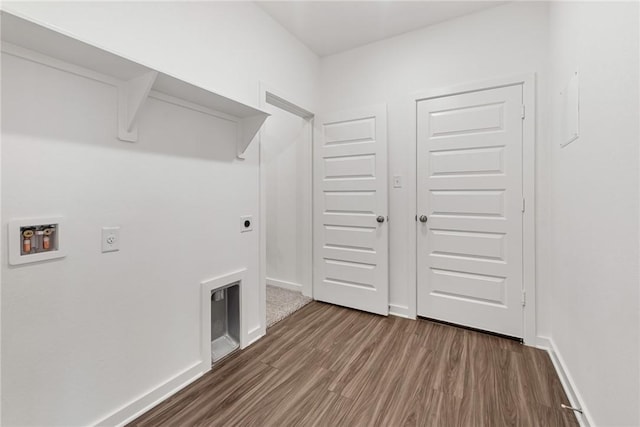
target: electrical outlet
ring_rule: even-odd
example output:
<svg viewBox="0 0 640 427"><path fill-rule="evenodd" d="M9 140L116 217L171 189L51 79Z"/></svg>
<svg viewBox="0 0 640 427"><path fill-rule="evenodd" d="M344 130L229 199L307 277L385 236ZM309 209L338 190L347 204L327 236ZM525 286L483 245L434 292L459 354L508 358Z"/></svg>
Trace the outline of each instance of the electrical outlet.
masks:
<svg viewBox="0 0 640 427"><path fill-rule="evenodd" d="M102 253L109 252L119 251L120 246L120 242L119 235L120 227L116 226L117 227L102 227Z"/></svg>
<svg viewBox="0 0 640 427"><path fill-rule="evenodd" d="M253 219L251 215L247 215L249 216L241 216L240 219L240 230L241 232L245 232L252 231L253 229Z"/></svg>

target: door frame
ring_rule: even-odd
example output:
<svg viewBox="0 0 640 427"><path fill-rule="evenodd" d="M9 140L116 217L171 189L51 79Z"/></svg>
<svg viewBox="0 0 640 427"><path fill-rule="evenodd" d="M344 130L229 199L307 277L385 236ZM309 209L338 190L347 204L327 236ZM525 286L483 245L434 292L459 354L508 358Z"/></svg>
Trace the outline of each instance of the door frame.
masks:
<svg viewBox="0 0 640 427"><path fill-rule="evenodd" d="M312 231L313 221L313 162L314 124L315 114L308 109L302 107L296 99L260 80L259 85L259 108L264 110L277 109L290 113L306 120L305 129L308 137L308 141L305 161L308 167L308 193L310 197L309 204L305 208L309 214L310 221L308 234L304 240L303 263L305 283L302 283L302 294L313 298L313 235ZM259 265L258 269L259 295L260 336L266 335L266 287L267 283L266 264L266 168L263 162L264 158L262 151L264 132L263 128L258 132L259 152L259 210L258 219L259 241Z"/></svg>
<svg viewBox="0 0 640 427"><path fill-rule="evenodd" d="M523 85L523 103L525 107L525 118L523 122L523 161L522 165L523 183L523 197L526 201L523 216L523 288L526 302L523 312L523 339L525 344L536 345L536 270L535 219L535 161L536 127L537 118L535 93L536 89L536 73L531 73L517 75L498 78L433 89L415 93L410 97L413 107L411 117L414 136L414 154L416 161L411 165L409 182L414 188L409 190L409 194L413 194L409 201L410 211L417 215L417 199L418 195L417 174L418 163L417 152L418 147L417 134L417 103L423 100L477 91L517 85ZM409 317L417 318L417 291L418 287L417 278L417 231L410 233L408 241L409 265L409 283L413 284L408 291L413 294L413 304L409 304Z"/></svg>

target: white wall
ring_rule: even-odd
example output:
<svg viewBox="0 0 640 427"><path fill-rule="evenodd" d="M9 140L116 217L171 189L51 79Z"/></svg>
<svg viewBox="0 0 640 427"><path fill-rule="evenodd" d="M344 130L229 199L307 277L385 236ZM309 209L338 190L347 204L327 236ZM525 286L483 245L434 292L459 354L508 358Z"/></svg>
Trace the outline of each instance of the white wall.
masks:
<svg viewBox="0 0 640 427"><path fill-rule="evenodd" d="M639 14L637 2L620 3L608 2L597 3L555 2L550 6L550 35L551 73L549 94L552 122L551 149L553 193L552 204L553 263L552 268L552 339L594 424L605 426L640 425L638 410L640 399L639 364L639 250L639 125ZM563 104L560 94L574 70L579 71L580 91L580 138L565 148L560 148Z"/></svg>
<svg viewBox="0 0 640 427"><path fill-rule="evenodd" d="M3 54L2 71L2 228L13 218L63 215L69 223L64 237L70 253L65 259L17 267L8 267L6 242L2 241L2 425L86 425L96 423L199 363L199 282L244 267L248 268L243 332L253 340L264 326L260 317L258 283L258 232L239 234L239 215L258 214L258 146L250 145L244 162L234 159L233 130L225 122L150 98L140 117L139 142L131 144L116 140L116 97L115 88ZM318 59L252 3L122 3L4 3L3 8L42 21L146 64L257 106L259 80L271 83L313 106ZM100 226L121 225L121 252L100 254ZM25 158L34 159L25 169Z"/></svg>
<svg viewBox="0 0 640 427"><path fill-rule="evenodd" d="M221 94L228 94L239 101L258 106L258 80L293 94L312 108L315 97L318 57L259 8L249 2L196 2L186 1L164 2L131 1L113 2L106 1L68 2L47 1L41 2L2 2L2 8L50 24L112 51L189 81L195 82Z"/></svg>
<svg viewBox="0 0 640 427"><path fill-rule="evenodd" d="M317 91L320 113L386 101L389 120L389 176L402 175L403 189L390 188L391 303L394 311L407 314L415 300L413 293L414 249L406 237L414 234L415 160L410 95L418 91L534 71L538 73L538 113L536 165L537 333L553 341L592 420L599 425L638 425L640 297L638 290L639 199L638 100L638 4L515 2L322 59L318 89L317 58L251 3L4 3L2 7L54 25L142 62L257 106L258 80L292 93L306 106L314 107ZM2 227L12 217L64 214L70 221L67 259L10 269L2 260L2 424L92 424L198 363L199 312L197 291L200 281L242 267L249 267L245 332L261 331L258 289L258 233L238 234L238 216L258 212L258 148L253 143L244 162L233 160L230 130L223 123L151 99L141 117L139 143L125 144L98 130L115 128L115 92L104 85L3 57L2 100ZM558 148L559 92L574 69L581 70L581 138L565 149ZM121 224L123 250L116 254L99 254L99 227ZM37 152L38 166L25 175L20 160ZM196 223L204 232L199 238L187 237Z"/></svg>
<svg viewBox="0 0 640 427"><path fill-rule="evenodd" d="M403 179L403 188L390 188L390 304L393 312L405 314L415 310L415 242L407 236L415 236L415 131L412 127L412 112L411 93L524 73L538 72L538 97L544 92L546 85L544 72L547 64L548 8L546 3L528 2L509 4L372 44L343 53L322 58L319 113L383 102L388 102L389 176L400 175ZM544 111L538 111L537 177L537 200L538 218L536 242L539 262L544 263L548 245L545 230L548 224L544 194L546 187L546 147L543 129L545 117ZM546 311L548 304L538 304L538 331L549 331L550 314ZM544 271L538 270L538 300L548 301L550 291L540 284L546 283Z"/></svg>

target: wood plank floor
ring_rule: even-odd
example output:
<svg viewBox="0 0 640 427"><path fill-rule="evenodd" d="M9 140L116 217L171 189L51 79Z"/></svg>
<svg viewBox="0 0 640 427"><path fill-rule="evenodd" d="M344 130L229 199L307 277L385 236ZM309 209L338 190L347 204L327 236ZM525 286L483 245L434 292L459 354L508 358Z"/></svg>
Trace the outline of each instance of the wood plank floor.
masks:
<svg viewBox="0 0 640 427"><path fill-rule="evenodd" d="M224 360L209 373L132 422L132 426L399 426L578 426L577 420L571 412L559 408L568 402L548 355L543 351L522 345L514 341L424 320L415 321L394 317L387 318L317 302L313 302L269 330L267 336L248 348Z"/></svg>

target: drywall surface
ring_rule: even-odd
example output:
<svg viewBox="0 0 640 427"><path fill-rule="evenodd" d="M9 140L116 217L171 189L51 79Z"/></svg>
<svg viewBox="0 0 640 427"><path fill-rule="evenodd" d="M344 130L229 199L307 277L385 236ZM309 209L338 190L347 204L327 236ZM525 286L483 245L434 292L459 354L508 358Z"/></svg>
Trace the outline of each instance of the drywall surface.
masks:
<svg viewBox="0 0 640 427"><path fill-rule="evenodd" d="M259 8L250 2L151 2L141 1L111 2L107 1L85 2L19 2L3 1L1 8L56 27L81 39L106 48L141 63L251 105L257 106L258 82L260 80L292 93L312 108L316 87L308 82L316 79L318 57Z"/></svg>
<svg viewBox="0 0 640 427"><path fill-rule="evenodd" d="M259 172L257 143L250 145L244 161L235 159L235 129L224 120L150 98L141 112L138 143L128 143L117 140L116 88L4 54L2 58L2 228L13 218L61 215L66 219L65 241L68 251L67 258L16 267L8 266L6 241L2 240L2 425L92 425L117 412L199 363L200 282L242 268L248 268L243 305L243 333L249 341L258 338L264 319L259 318L258 231L240 234L240 215L258 215ZM294 94L312 106L318 59L252 3L119 3L3 3L3 8L59 28L141 62L251 104L258 105L258 82L263 80ZM102 226L120 226L121 251L103 254L99 251Z"/></svg>
<svg viewBox="0 0 640 427"><path fill-rule="evenodd" d="M552 337L593 424L605 426L639 425L639 338L639 233L638 229L639 161L639 63L638 2L554 2L550 8L550 93L553 200L552 209L553 260ZM564 105L561 94L575 70L579 73L580 93L580 138L561 149Z"/></svg>
<svg viewBox="0 0 640 427"><path fill-rule="evenodd" d="M400 175L403 179L403 188L393 188L389 182L390 228L390 301L392 312L411 312L411 306L415 307L415 242L407 236L415 236L415 129L412 124L415 116L415 104L411 102L411 95L417 92L533 72L537 73L538 96L545 91L545 74L547 54L548 5L541 2L515 2L369 45L340 54L322 58L319 113L384 102L388 103L388 129L389 145L388 156L389 176ZM539 264L538 279L538 332L549 332L550 315L547 311L549 292L545 287L545 271L541 271L548 250L547 209L543 195L546 190L546 142L543 127L545 119L544 111L538 111L537 159L537 252Z"/></svg>
<svg viewBox="0 0 640 427"><path fill-rule="evenodd" d="M310 161L311 129L308 121L276 107L266 108L272 115L261 131L262 160L266 171L265 193L266 209L266 275L270 284L281 285L292 285L302 292L302 287L310 288L309 278L305 274L308 270L306 255L311 244L309 240L311 227L310 209L305 208L311 204L311 195L308 190L311 178Z"/></svg>

